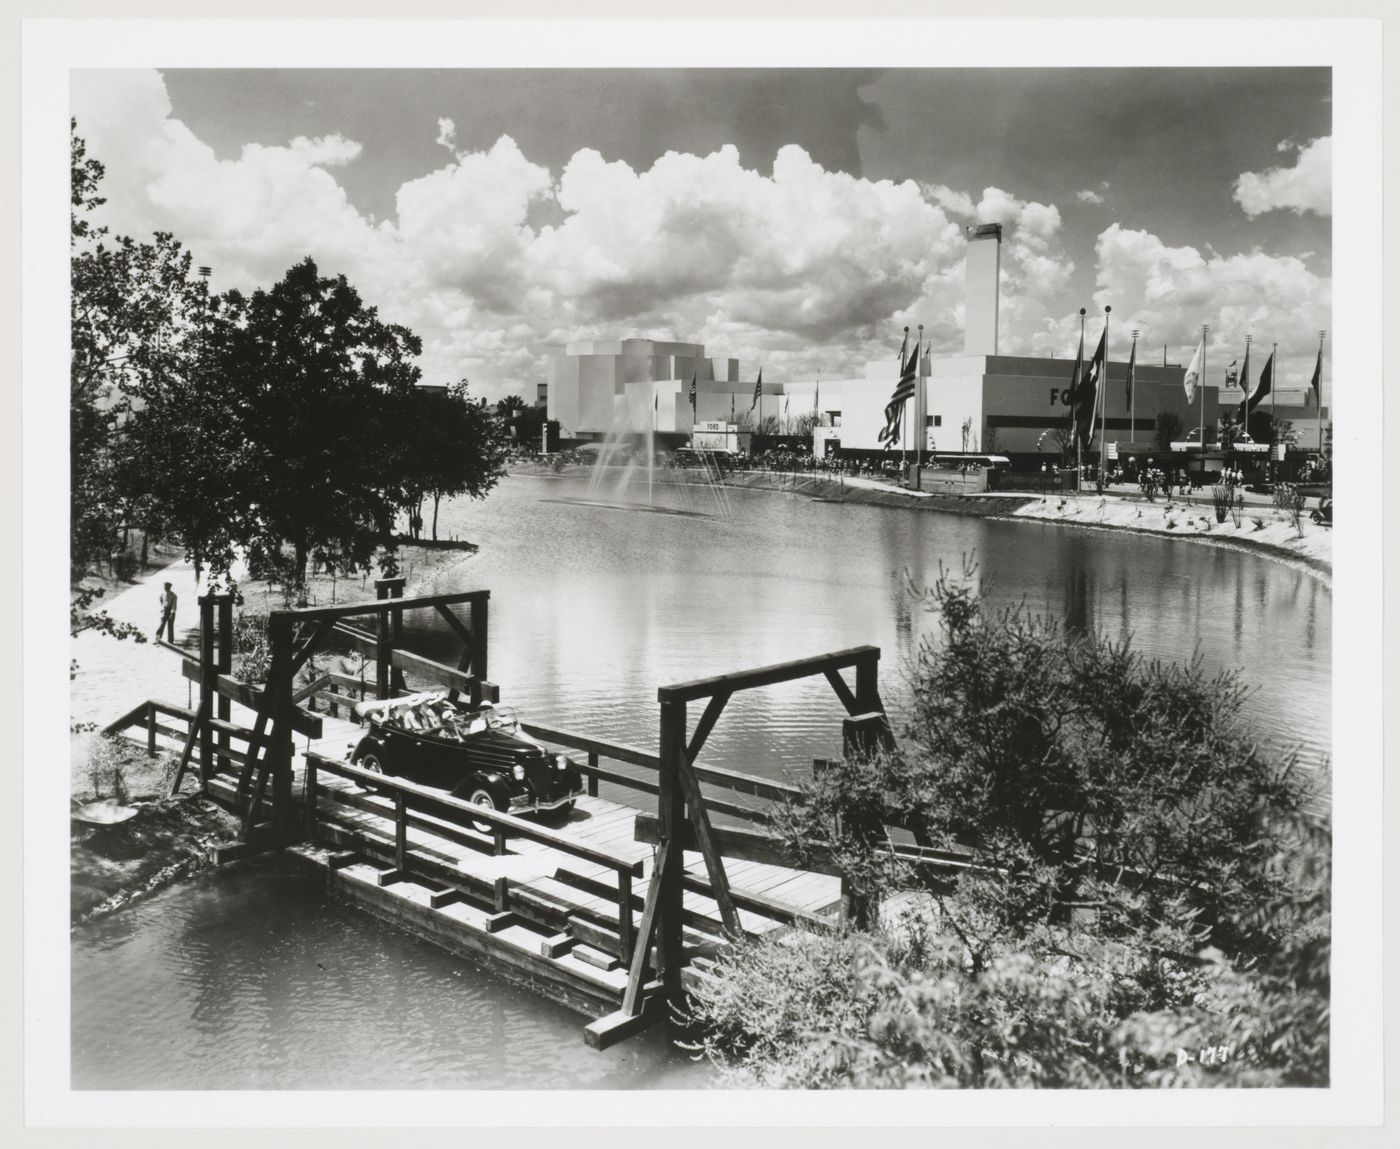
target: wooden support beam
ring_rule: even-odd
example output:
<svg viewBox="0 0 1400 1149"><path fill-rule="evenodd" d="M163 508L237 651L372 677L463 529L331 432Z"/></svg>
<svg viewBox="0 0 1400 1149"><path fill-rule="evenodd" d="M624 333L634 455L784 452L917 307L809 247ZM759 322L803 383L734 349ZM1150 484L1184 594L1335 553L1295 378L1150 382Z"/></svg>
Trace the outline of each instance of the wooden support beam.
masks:
<svg viewBox="0 0 1400 1149"><path fill-rule="evenodd" d="M659 756L660 762L658 808L663 845L672 846L686 824L686 796L680 776L683 768L689 765L686 755L686 705L685 701L667 700L660 705ZM683 959L682 920L684 859L679 848L666 851L664 866L659 858L656 864L662 879L658 891L657 943L659 970L668 1000L679 1002L682 992L680 969Z"/></svg>
<svg viewBox="0 0 1400 1149"><path fill-rule="evenodd" d="M638 1010L629 1011L626 1007L597 1019L584 1027L585 1042L591 1048L602 1051L664 1020L665 1011L660 998L654 996L646 999Z"/></svg>
<svg viewBox="0 0 1400 1149"><path fill-rule="evenodd" d="M670 841L664 841L659 846L649 886L642 918L630 959L628 981L622 1004L622 1012L632 1016L639 1012L641 990L647 968L647 954L656 931L663 875L671 850Z"/></svg>
<svg viewBox="0 0 1400 1149"><path fill-rule="evenodd" d="M440 604L435 607L437 612L448 624L462 642L470 655L474 641L471 631L458 617L450 607L444 604Z"/></svg>
<svg viewBox="0 0 1400 1149"><path fill-rule="evenodd" d="M658 688L658 702L682 702L710 697L722 690L733 692L804 678L831 669L838 670L848 666L858 666L857 699L861 697L859 684L860 668L867 664L873 666L878 664L879 647L865 645L821 655L713 677L665 686Z"/></svg>
<svg viewBox="0 0 1400 1149"><path fill-rule="evenodd" d="M310 636L301 641L301 645L296 650L292 657L289 674L293 677L314 654L334 628L335 624L335 619L322 619L317 621L316 629Z"/></svg>
<svg viewBox="0 0 1400 1149"><path fill-rule="evenodd" d="M194 746L205 717L201 709L197 714L190 727L189 735L185 743L175 774L170 793L172 797L177 795L185 771L190 761Z"/></svg>
<svg viewBox="0 0 1400 1149"><path fill-rule="evenodd" d="M233 648L233 604L231 595L215 595L217 643L216 675L230 673L232 666ZM218 741L220 754L216 762L217 770L226 771L230 765L228 732L220 730ZM227 723L231 716L231 703L226 697L219 695L216 702L217 719L222 723Z"/></svg>
<svg viewBox="0 0 1400 1149"><path fill-rule="evenodd" d="M215 687L218 694L248 708L256 711L263 707L263 689L244 683L229 675L219 674L215 680ZM293 709L293 730L314 740L323 736L321 718L299 709ZM184 664L182 671L184 677L196 682L200 681L198 662Z"/></svg>
<svg viewBox="0 0 1400 1149"><path fill-rule="evenodd" d="M849 714L855 714L858 708L855 696L847 685L839 671L835 669L829 668L823 673Z"/></svg>
<svg viewBox="0 0 1400 1149"><path fill-rule="evenodd" d="M711 697L698 723L690 742L686 748L686 756L688 763L693 763L707 740L731 695L729 691L721 691Z"/></svg>
<svg viewBox="0 0 1400 1149"><path fill-rule="evenodd" d="M737 910L731 894L723 860L712 836L710 824L698 783L688 762L681 765L679 775L689 812L690 827L700 848L725 930L737 938L742 934Z"/></svg>
<svg viewBox="0 0 1400 1149"><path fill-rule="evenodd" d="M213 715L216 692L215 685L218 674L218 667L215 656L215 603L211 595L205 595L198 599L200 623L200 698L199 709L205 720L201 726L199 745L199 775L202 788L206 785L215 768L213 757L214 738L207 720Z"/></svg>
<svg viewBox="0 0 1400 1149"><path fill-rule="evenodd" d="M301 621L331 618L338 621L359 616L386 615L390 609L403 610L426 608L435 608L440 604L450 605L464 603L486 602L490 596L490 591L479 590L436 595L381 600L367 603L272 610L269 616L270 623L277 618L288 618Z"/></svg>

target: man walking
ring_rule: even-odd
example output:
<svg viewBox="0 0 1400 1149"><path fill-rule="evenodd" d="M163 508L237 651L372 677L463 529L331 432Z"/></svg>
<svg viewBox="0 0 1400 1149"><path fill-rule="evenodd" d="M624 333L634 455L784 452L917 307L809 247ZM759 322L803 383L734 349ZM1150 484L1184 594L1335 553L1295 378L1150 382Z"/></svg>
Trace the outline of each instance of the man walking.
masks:
<svg viewBox="0 0 1400 1149"><path fill-rule="evenodd" d="M155 637L159 641L162 637L163 631L168 642L174 643L174 623L178 598L177 594L173 591L171 582L166 581L164 585L164 589L159 599L161 613Z"/></svg>

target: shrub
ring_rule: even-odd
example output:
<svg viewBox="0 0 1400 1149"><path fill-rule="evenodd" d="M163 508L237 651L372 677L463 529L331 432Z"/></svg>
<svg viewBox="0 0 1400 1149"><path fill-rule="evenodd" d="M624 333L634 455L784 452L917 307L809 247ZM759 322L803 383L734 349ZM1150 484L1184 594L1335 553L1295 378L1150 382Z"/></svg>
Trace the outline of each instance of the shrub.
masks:
<svg viewBox="0 0 1400 1149"><path fill-rule="evenodd" d="M271 651L267 616L240 613L234 621L232 675L240 681L251 684L265 682L270 667Z"/></svg>
<svg viewBox="0 0 1400 1149"><path fill-rule="evenodd" d="M1291 483L1280 483L1275 488L1273 496L1274 505L1282 511L1298 536L1303 535L1303 524L1302 513L1307 499Z"/></svg>
<svg viewBox="0 0 1400 1149"><path fill-rule="evenodd" d="M702 1048L742 1081L767 1086L956 1086L1321 1085L1328 1078L1330 836L1304 814L1311 795L1295 776L1292 760L1265 758L1240 715L1246 691L1235 675L1145 660L1123 642L1072 632L1019 606L988 616L968 585L943 573L923 602L940 617L940 636L923 639L910 667L913 701L902 747L834 766L803 786L804 800L776 810L771 825L799 858L825 851L875 898L888 885L921 886L928 913L874 933L786 938L729 952L693 992ZM960 856L959 866L902 863L891 857L883 826L903 826L933 856ZM1208 1048L1209 1060L1186 1061L1181 1051Z"/></svg>
<svg viewBox="0 0 1400 1149"><path fill-rule="evenodd" d="M1251 519L1254 531L1262 530L1266 524L1264 519L1258 516L1253 516Z"/></svg>
<svg viewBox="0 0 1400 1149"><path fill-rule="evenodd" d="M1233 493L1232 488L1223 484L1217 484L1211 488L1212 502L1217 523L1224 523L1233 503Z"/></svg>

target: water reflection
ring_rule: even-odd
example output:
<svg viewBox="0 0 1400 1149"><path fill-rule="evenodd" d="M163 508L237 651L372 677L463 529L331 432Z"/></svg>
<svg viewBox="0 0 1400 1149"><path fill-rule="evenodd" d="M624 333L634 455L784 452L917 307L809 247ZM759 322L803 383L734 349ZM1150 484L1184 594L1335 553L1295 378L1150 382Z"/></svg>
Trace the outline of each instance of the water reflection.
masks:
<svg viewBox="0 0 1400 1149"><path fill-rule="evenodd" d="M709 1073L654 1034L602 1054L584 1046L581 1018L478 967L329 900L317 881L275 864L206 876L76 932L73 939L72 1084L76 1089L545 1088L704 1087Z"/></svg>
<svg viewBox="0 0 1400 1149"><path fill-rule="evenodd" d="M964 556L975 555L982 592L991 608L1022 602L1076 631L1124 635L1146 656L1184 662L1199 648L1208 669L1237 668L1256 690L1249 706L1264 728L1301 745L1314 760L1328 753L1329 714L1313 700L1330 697L1330 591L1307 573L1244 553L1139 536L832 503L768 492L730 491L734 517L724 520L638 514L541 500L580 493L583 485L567 478L511 478L485 503L444 507L444 530L484 543L449 589L488 588L493 592L491 674L511 700L536 716L643 747L656 743L656 686L865 643L882 647L882 693L896 716L907 703L903 672L921 637L936 631L935 620L907 596L906 585L932 586L942 566L960 573ZM710 762L774 775L800 768L838 743L840 713L826 684L818 680L736 696L704 751ZM412 640L424 650L455 656L455 641L447 630L425 619ZM658 487L657 500L682 501L677 492Z"/></svg>

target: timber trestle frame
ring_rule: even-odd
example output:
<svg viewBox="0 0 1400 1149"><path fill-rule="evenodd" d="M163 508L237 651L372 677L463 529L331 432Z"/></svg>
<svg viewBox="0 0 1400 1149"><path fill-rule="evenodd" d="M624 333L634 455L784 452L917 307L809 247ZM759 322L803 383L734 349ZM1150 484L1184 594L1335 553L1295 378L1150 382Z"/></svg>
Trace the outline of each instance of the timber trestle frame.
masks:
<svg viewBox="0 0 1400 1149"><path fill-rule="evenodd" d="M199 655L162 643L182 656L184 676L199 684L199 701L191 711L151 701L105 727L103 733L113 733L142 722L147 728L148 749L154 750L156 733L173 735L176 731L158 724L161 714L189 722L170 794L176 794L191 763L196 761L201 790L208 795L210 778L236 764L239 768L235 802L243 818L241 839L246 842L261 828L280 846L298 839L300 823L292 795L293 734L321 738L322 720L299 705L312 697L332 705L349 703L357 683L347 675L325 674L298 690L295 676L333 635L375 661L374 698L383 699L406 693L403 671L409 669L447 687L451 698L466 694L473 706L498 699L498 689L487 680L489 590L403 598L404 578L377 579L375 603L273 610L267 619L271 661L264 686L251 686L232 677L233 605L232 596L209 593L200 597ZM463 642L463 652L455 668L402 649L404 611L433 610ZM231 701L250 708L255 716L251 729L230 722ZM258 823L270 793L270 823ZM469 619L460 619L453 607L468 605ZM360 684L359 698L369 693L367 684ZM368 619L372 630L354 624Z"/></svg>
<svg viewBox="0 0 1400 1149"><path fill-rule="evenodd" d="M405 598L402 579L383 579L373 603L271 611L269 618L270 668L262 688L232 678L232 600L227 596L202 596L199 658L180 649L185 677L199 684L199 704L185 708L149 701L107 727L108 733L141 725L152 753L158 736L184 738L173 793L193 763L203 792L242 815L242 849L293 846L305 856L322 856L330 872L357 873L352 857L372 861L370 907L392 887L428 887L427 905L395 913L456 912L488 916L474 935L471 922L425 923L509 964L512 930L545 929L529 972L563 994L589 986L604 1013L584 1028L587 1042L602 1049L667 1018L726 941L797 926L831 928L859 909L845 876L827 852L808 850L800 864L767 829L769 810L715 793L722 790L764 803L801 803L801 786L698 761L729 701L738 693L812 677L824 677L844 709L843 744L848 756L892 744L878 686L879 647L861 647L658 688L658 741L653 752L529 722L522 729L546 744L586 754L580 762L592 811L558 828L471 805L403 779L374 775L344 761L326 742L306 749L299 787L292 736L322 740L322 717L303 707L308 700L343 708L364 697L389 698L408 691L404 671L480 703L500 699L488 679L488 590ZM402 649L404 611L433 610L462 641L463 652L455 667ZM375 660L372 681L329 672L297 688L295 677L332 637ZM954 880L967 861L919 847L897 847L909 864ZM570 952L615 959L600 998L598 975L569 964ZM655 814L612 799L621 788L655 797ZM542 879L510 867L548 857ZM234 702L254 712L250 727L228 718ZM755 824L749 829L712 823L712 814ZM691 730L691 704L701 704Z"/></svg>

